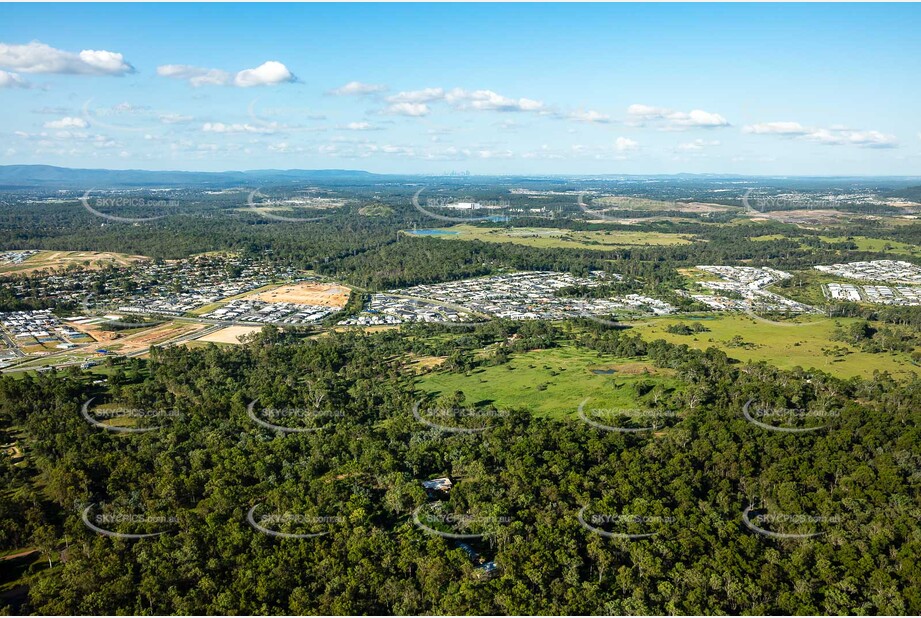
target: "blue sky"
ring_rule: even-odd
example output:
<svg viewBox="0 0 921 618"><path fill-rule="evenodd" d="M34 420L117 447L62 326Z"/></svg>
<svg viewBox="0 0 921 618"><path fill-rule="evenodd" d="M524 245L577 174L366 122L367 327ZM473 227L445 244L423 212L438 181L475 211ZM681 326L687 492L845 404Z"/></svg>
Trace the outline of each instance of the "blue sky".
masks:
<svg viewBox="0 0 921 618"><path fill-rule="evenodd" d="M426 173L465 169L473 173L696 173L921 175L921 7L914 5L574 5L570 4L384 5L3 4L0 8L0 164L38 163L78 167L214 170L270 168L351 168L382 172Z"/></svg>

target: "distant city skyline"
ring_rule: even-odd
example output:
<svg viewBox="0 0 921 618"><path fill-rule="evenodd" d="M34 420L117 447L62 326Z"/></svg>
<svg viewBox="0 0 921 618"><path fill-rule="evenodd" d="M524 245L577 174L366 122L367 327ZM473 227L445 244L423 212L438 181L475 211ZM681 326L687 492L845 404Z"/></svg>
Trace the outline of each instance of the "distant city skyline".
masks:
<svg viewBox="0 0 921 618"><path fill-rule="evenodd" d="M378 173L567 174L918 175L921 171L921 41L921 8L916 5L528 5L489 4L477 5L36 5L4 4L0 32L0 165L35 164L88 168L216 171L267 168L362 169Z"/></svg>

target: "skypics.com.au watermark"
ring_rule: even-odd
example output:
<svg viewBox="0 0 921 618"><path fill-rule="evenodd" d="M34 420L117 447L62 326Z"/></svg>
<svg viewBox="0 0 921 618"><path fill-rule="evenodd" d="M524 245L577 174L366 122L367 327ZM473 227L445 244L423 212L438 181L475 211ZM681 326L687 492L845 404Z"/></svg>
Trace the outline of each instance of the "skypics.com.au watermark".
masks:
<svg viewBox="0 0 921 618"><path fill-rule="evenodd" d="M179 207L180 202L176 200L155 199L135 197L101 197L95 198L95 207L90 205L90 193L94 190L89 188L79 200L86 210L95 216L115 222L130 223L140 223L153 221L165 218L166 214L144 217L127 217L100 211L99 208L142 208L146 210L158 211L167 208L175 209Z"/></svg>
<svg viewBox="0 0 921 618"><path fill-rule="evenodd" d="M637 525L646 529L674 523L677 519L670 516L638 515L615 513L593 513L586 518L587 505L581 508L577 514L577 519L581 526L590 532L607 538L629 540L635 540L649 538L657 535L658 531L634 533L605 529L612 527L625 527L631 525Z"/></svg>
<svg viewBox="0 0 921 618"><path fill-rule="evenodd" d="M257 414L254 408L259 400L253 400L247 407L247 416L256 424L267 429L283 433L302 433L322 430L324 426L315 424L330 419L338 420L348 417L343 410L323 410L303 408L265 408ZM312 423L311 425L303 425L305 421Z"/></svg>
<svg viewBox="0 0 921 618"><path fill-rule="evenodd" d="M762 195L754 194L754 189L748 189L742 197L742 204L747 212L761 214L772 211L809 210L835 210L841 206L841 201L836 197L797 195Z"/></svg>
<svg viewBox="0 0 921 618"><path fill-rule="evenodd" d="M429 505L422 505L413 512L413 523L424 532L444 538L455 540L475 540L485 537L487 532L472 533L460 531L475 528L493 528L510 523L513 519L507 515L494 516L490 515L484 516L476 516L467 514L445 513L437 510L433 511L421 512ZM438 528L448 528L444 530Z"/></svg>
<svg viewBox="0 0 921 618"><path fill-rule="evenodd" d="M422 206L419 199L422 192L427 189L421 188L413 195L412 202L417 211L429 217L439 220L458 223L484 221L506 221L510 220L507 203L502 201L496 202L466 202L449 198L434 198L426 201L426 207ZM506 214L502 215L492 214L481 216L453 216L441 214L429 210L429 208L451 209L459 212L468 211L474 212L482 209L499 211L502 207L506 209Z"/></svg>
<svg viewBox="0 0 921 618"><path fill-rule="evenodd" d="M309 532L291 532L278 530L279 527L300 527L309 529L326 528L343 525L346 521L344 517L337 515L327 515L319 516L287 512L281 513L267 513L257 517L256 512L261 505L257 504L249 509L246 518L248 523L256 530L266 535L278 538L299 539L316 538L330 534L330 530L324 530Z"/></svg>
<svg viewBox="0 0 921 618"><path fill-rule="evenodd" d="M421 402L416 402L413 407L412 412L415 419L426 426L448 433L477 433L485 431L490 428L489 420L507 418L511 413L505 410L478 408L465 408L435 407L421 410ZM473 426L464 426L465 423L473 422Z"/></svg>
<svg viewBox="0 0 921 618"><path fill-rule="evenodd" d="M91 514L97 504L91 504L84 506L76 505L81 512L81 520L87 528L99 534L113 538L128 540L135 540L154 537L166 534L169 530L165 529L178 523L179 519L173 515L160 515L130 510L105 510L99 513ZM153 527L158 529L152 532L123 532L113 528L126 527Z"/></svg>
<svg viewBox="0 0 921 618"><path fill-rule="evenodd" d="M593 408L586 414L585 406L589 399L587 398L580 403L577 412L579 419L590 426L607 431L626 433L633 433L647 431L653 431L662 427L665 419L677 417L677 412L668 410L625 408ZM612 423L615 419L622 417L650 424L638 427L627 427L610 424L599 420L606 417L610 418Z"/></svg>
<svg viewBox="0 0 921 618"><path fill-rule="evenodd" d="M145 409L130 407L116 407L104 409L97 409L90 415L90 406L96 398L94 397L87 400L81 407L81 414L88 423L98 428L117 433L144 433L159 430L161 425L139 427L114 425L100 421L99 417L110 419L120 418L129 419L167 419L181 417L182 413L176 410Z"/></svg>
<svg viewBox="0 0 921 618"><path fill-rule="evenodd" d="M797 408L790 408L759 406L753 407L754 399L749 399L743 406L742 411L743 417L752 424L767 430L784 433L807 433L825 429L828 425L822 425L806 427L788 427L763 422L757 419L788 421L799 421L812 418L823 419L836 418L840 417L840 412L833 410L809 410Z"/></svg>
<svg viewBox="0 0 921 618"><path fill-rule="evenodd" d="M786 526L802 526L809 523L813 528L817 524L839 524L842 520L837 516L824 516L801 514L768 514L750 505L743 511L742 518L744 525L749 529L759 535L776 539L807 539L825 535L824 531L800 533L779 532L762 526L770 527L775 525Z"/></svg>

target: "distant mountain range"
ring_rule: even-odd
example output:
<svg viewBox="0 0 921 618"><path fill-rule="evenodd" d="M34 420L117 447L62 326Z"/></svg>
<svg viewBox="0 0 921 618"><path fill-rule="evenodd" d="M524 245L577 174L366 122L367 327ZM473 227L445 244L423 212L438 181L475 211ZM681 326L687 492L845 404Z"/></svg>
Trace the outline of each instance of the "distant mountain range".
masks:
<svg viewBox="0 0 921 618"><path fill-rule="evenodd" d="M211 172L83 169L76 169L42 165L11 165L0 167L0 188L6 189L27 188L58 188L62 189L169 186L210 186L251 185L319 180L328 181L367 180L377 175L361 170L262 170Z"/></svg>

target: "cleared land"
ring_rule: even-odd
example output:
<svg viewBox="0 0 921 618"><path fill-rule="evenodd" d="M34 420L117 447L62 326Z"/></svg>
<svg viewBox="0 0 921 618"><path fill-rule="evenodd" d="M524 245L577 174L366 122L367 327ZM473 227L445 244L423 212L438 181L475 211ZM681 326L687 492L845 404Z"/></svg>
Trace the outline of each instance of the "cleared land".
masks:
<svg viewBox="0 0 921 618"><path fill-rule="evenodd" d="M476 240L495 243L509 243L542 248L567 248L597 250L606 250L625 246L654 245L658 246L688 244L692 242L691 236L683 234L670 234L658 232L609 231L577 231L554 228L483 228L465 224L438 229L446 234L432 234L433 237L449 240Z"/></svg>
<svg viewBox="0 0 921 618"><path fill-rule="evenodd" d="M61 269L73 265L82 269L98 269L108 265L125 266L137 261L148 260L143 256L104 252L80 251L41 251L19 264L7 264L0 267L0 274L26 274L45 269Z"/></svg>
<svg viewBox="0 0 921 618"><path fill-rule="evenodd" d="M419 388L430 393L449 396L458 390L466 395L466 406L481 406L491 404L499 409L526 408L540 416L559 418L576 417L579 404L588 397L588 406L626 409L640 407L633 385L646 380L669 388L679 388L679 383L668 370L659 369L642 362L620 360L602 356L592 351L565 347L515 354L507 364L477 369L469 374L433 372L420 377Z"/></svg>
<svg viewBox="0 0 921 618"><path fill-rule="evenodd" d="M738 210L738 208L724 205L694 202L673 202L623 196L604 196L593 199L589 208L596 211L604 209L612 211L621 210L669 211L674 212L697 213L724 212L731 210Z"/></svg>
<svg viewBox="0 0 921 618"><path fill-rule="evenodd" d="M921 367L913 363L906 353L868 353L831 338L838 324L845 327L857 320L844 318L804 318L800 321L780 325L761 322L748 315L736 315L715 316L711 319L677 318L656 318L630 323L647 341L662 339L672 343L684 344L697 349L716 347L732 358L742 361L763 361L784 369L797 367L818 369L843 378L857 376L872 377L874 371L885 371L904 377L914 374L921 374ZM671 334L665 331L668 326L676 324L692 325L696 323L706 326L711 331L688 335ZM843 354L832 353L834 349L847 351Z"/></svg>
<svg viewBox="0 0 921 618"><path fill-rule="evenodd" d="M241 344L240 339L245 336L260 331L262 327L254 326L230 326L199 338L197 341L206 342L232 344Z"/></svg>
<svg viewBox="0 0 921 618"><path fill-rule="evenodd" d="M247 297L270 303L290 303L336 307L341 308L347 304L351 292L349 288L340 285L309 282L300 282L261 292Z"/></svg>

